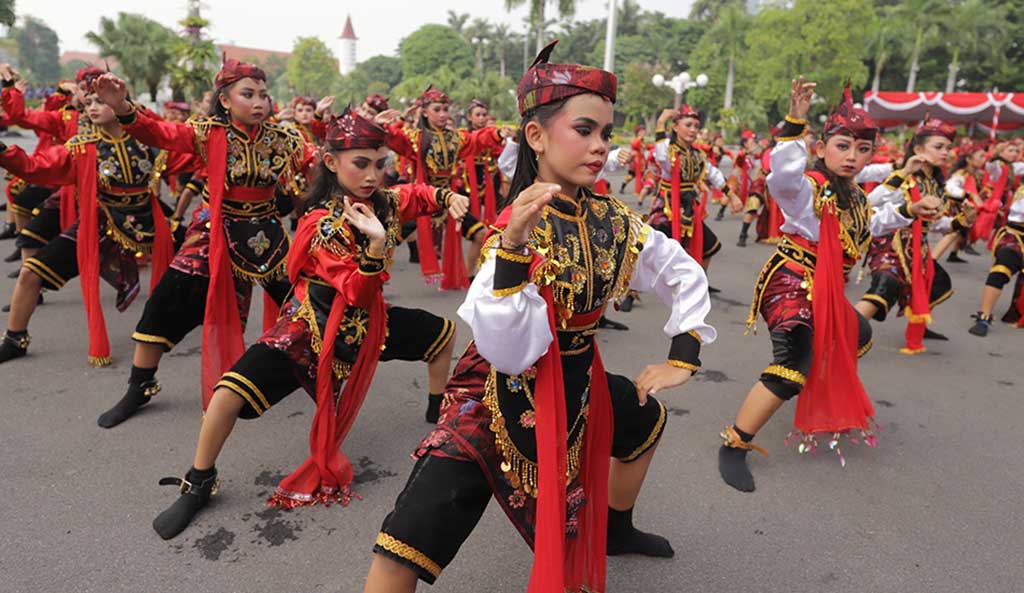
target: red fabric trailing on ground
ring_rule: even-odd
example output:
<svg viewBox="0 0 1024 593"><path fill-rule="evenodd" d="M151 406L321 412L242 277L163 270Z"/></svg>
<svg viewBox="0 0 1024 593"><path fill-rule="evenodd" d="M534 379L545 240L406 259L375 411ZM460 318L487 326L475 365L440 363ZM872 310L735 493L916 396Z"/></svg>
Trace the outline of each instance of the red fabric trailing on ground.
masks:
<svg viewBox="0 0 1024 593"><path fill-rule="evenodd" d="M100 263L97 191L97 149L95 143L90 142L81 146L77 155L76 180L77 194L82 201L76 245L76 255L79 271L82 294L88 322L89 332L88 361L92 366L105 366L111 363L109 342L99 294L99 267ZM73 193L76 188L70 188Z"/></svg>
<svg viewBox="0 0 1024 593"><path fill-rule="evenodd" d="M991 190L988 198L979 209L975 222L971 230L970 238L972 242L976 240L987 240L992 236L995 229L995 224L1002 206L1002 200L1011 172L1005 164L1000 163L1001 177L993 185L987 172L984 185L990 186Z"/></svg>
<svg viewBox="0 0 1024 593"><path fill-rule="evenodd" d="M670 204L671 212L671 226L672 238L679 242L681 238L681 229L680 180L680 167L677 155L671 155L672 161L671 184Z"/></svg>
<svg viewBox="0 0 1024 593"><path fill-rule="evenodd" d="M484 215L483 220L486 225L492 225L496 219L497 201L497 190L494 183L494 176L485 168Z"/></svg>
<svg viewBox="0 0 1024 593"><path fill-rule="evenodd" d="M243 335L232 271L230 265L221 209L226 180L227 146L225 127L215 126L210 129L206 145L210 220L209 285L203 324L202 369L201 376L204 412L213 394L213 388L224 372L244 354Z"/></svg>
<svg viewBox="0 0 1024 593"><path fill-rule="evenodd" d="M350 489L354 473L351 461L341 452L341 446L356 418L372 381L385 338L386 324L386 310L382 292L377 292L369 309L369 327L360 348L351 372L341 390L340 398L335 398L333 389L334 375L333 369L334 349L340 323L348 306L341 291L337 291L333 299L317 364L316 397L317 407L310 433L310 456L295 470L281 481L268 501L268 505L289 508L320 503L327 505L337 501L346 506L352 497ZM296 237L296 244L289 254L289 275L293 283L311 255L309 246L316 231L316 225L309 225L306 232Z"/></svg>
<svg viewBox="0 0 1024 593"><path fill-rule="evenodd" d="M834 200L826 200L822 208L812 291L813 341L814 354L811 369L797 402L795 427L807 436L817 432L837 433L855 429L869 429L869 421L874 415L873 407L858 376L856 355L858 330L858 320L854 309L846 299L844 292L843 250L839 238L839 223Z"/></svg>

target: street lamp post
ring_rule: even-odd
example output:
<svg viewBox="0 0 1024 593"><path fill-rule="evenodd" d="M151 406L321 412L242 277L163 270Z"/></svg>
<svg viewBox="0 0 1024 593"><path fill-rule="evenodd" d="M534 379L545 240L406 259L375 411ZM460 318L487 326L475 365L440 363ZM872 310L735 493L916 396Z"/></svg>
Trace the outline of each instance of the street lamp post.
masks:
<svg viewBox="0 0 1024 593"><path fill-rule="evenodd" d="M665 79L664 75L658 74L654 75L651 82L657 87L669 86L675 93L674 108L678 109L682 103L683 97L688 90L695 87L703 87L707 85L709 81L707 75L702 73L693 78L688 72L684 71L669 79Z"/></svg>

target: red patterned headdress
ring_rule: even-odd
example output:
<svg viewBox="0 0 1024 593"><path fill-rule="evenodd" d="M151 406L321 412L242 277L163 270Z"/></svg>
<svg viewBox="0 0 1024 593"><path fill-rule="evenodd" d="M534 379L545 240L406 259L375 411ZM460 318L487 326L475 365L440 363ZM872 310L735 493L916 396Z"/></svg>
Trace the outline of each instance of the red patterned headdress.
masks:
<svg viewBox="0 0 1024 593"><path fill-rule="evenodd" d="M311 107L315 109L317 104L316 100L312 97L308 96L295 96L290 103L290 107L294 108L300 105L306 105Z"/></svg>
<svg viewBox="0 0 1024 593"><path fill-rule="evenodd" d="M854 106L851 89L848 83L843 90L842 99L830 114L823 128L823 138L827 139L836 135L847 135L856 139L867 140L875 140L879 130L875 123L865 110Z"/></svg>
<svg viewBox="0 0 1024 593"><path fill-rule="evenodd" d="M165 102L163 107L167 110L174 109L181 111L185 113L190 113L191 109L190 105L186 102L167 101L169 102Z"/></svg>
<svg viewBox="0 0 1024 593"><path fill-rule="evenodd" d="M215 78L214 85L216 89L221 89L238 81L244 78L251 78L266 82L266 75L264 71L255 65L243 62L236 59L226 59L225 56L221 69L217 74Z"/></svg>
<svg viewBox="0 0 1024 593"><path fill-rule="evenodd" d="M677 114L673 119L677 121L684 118L694 118L700 121L703 121L703 115L701 111L688 104L684 104L677 110Z"/></svg>
<svg viewBox="0 0 1024 593"><path fill-rule="evenodd" d="M94 66L87 66L78 70L75 77L77 82L89 82L97 78L105 73L103 70Z"/></svg>
<svg viewBox="0 0 1024 593"><path fill-rule="evenodd" d="M915 130L915 137L943 136L953 142L956 137L956 129L954 125L937 118L932 118L928 115L923 119Z"/></svg>
<svg viewBox="0 0 1024 593"><path fill-rule="evenodd" d="M450 99L447 95L438 89L436 89L431 83L420 97L419 101L422 107L435 102L442 103L449 103Z"/></svg>
<svg viewBox="0 0 1024 593"><path fill-rule="evenodd" d="M379 113L388 110L389 107L387 98L378 93L373 93L366 98L366 105Z"/></svg>
<svg viewBox="0 0 1024 593"><path fill-rule="evenodd" d="M470 102L467 108L467 112L471 112L475 108L482 108L486 110L490 110L488 104L480 99L474 98Z"/></svg>
<svg viewBox="0 0 1024 593"><path fill-rule="evenodd" d="M387 137L386 129L370 119L364 117L349 106L329 126L326 137L326 142L331 150L345 150L363 148L375 149L384 145Z"/></svg>
<svg viewBox="0 0 1024 593"><path fill-rule="evenodd" d="M960 155L970 155L978 151L987 151L990 146L988 142L984 140L980 140L978 141L973 141L963 146L960 151Z"/></svg>
<svg viewBox="0 0 1024 593"><path fill-rule="evenodd" d="M756 140L756 133L752 130L746 130L741 133L741 140L745 140L749 139Z"/></svg>
<svg viewBox="0 0 1024 593"><path fill-rule="evenodd" d="M616 99L617 87L617 78L613 73L595 68L574 64L557 64L549 63L549 58L559 40L554 40L537 55L531 66L519 81L517 91L519 113L524 115L537 107L581 94L590 93L596 94L614 103Z"/></svg>

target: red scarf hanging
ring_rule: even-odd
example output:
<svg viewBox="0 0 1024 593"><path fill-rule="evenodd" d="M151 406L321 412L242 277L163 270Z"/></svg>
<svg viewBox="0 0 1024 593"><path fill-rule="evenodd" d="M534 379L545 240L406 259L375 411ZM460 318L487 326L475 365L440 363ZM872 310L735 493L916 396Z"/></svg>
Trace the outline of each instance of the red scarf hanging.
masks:
<svg viewBox="0 0 1024 593"><path fill-rule="evenodd" d="M78 218L75 186L71 185L61 186L59 193L59 204L60 226L61 230L65 231L75 223Z"/></svg>
<svg viewBox="0 0 1024 593"><path fill-rule="evenodd" d="M150 293L151 296L163 275L169 267L174 257L174 247L169 225L162 209L156 193L152 193L150 201L155 231L151 260Z"/></svg>
<svg viewBox="0 0 1024 593"><path fill-rule="evenodd" d="M845 279L843 267L843 252L839 237L839 225L835 202L830 199L824 203L820 217L819 236L812 291L813 341L813 359L809 375L797 401L795 427L807 436L819 432L835 433L856 429L867 429L875 411L858 376L856 355L859 323L855 311L845 297Z"/></svg>
<svg viewBox="0 0 1024 593"><path fill-rule="evenodd" d="M449 215L446 218L446 226L443 239L442 276L440 286L442 290L459 290L468 288L470 284L464 261L464 256L462 246L462 239L456 220Z"/></svg>
<svg viewBox="0 0 1024 593"><path fill-rule="evenodd" d="M292 473L281 481L268 501L268 505L289 508L320 503L327 505L337 501L346 506L352 497L350 489L354 473L351 462L341 451L341 446L353 424L370 386L385 338L386 326L386 311L382 292L378 291L369 309L369 327L350 374L341 390L340 399L335 399L333 387L334 348L339 326L347 307L342 293L338 290L333 298L317 363L316 394L317 407L310 433L310 456ZM310 255L310 243L317 230L316 225L307 225L303 233L296 236L295 244L289 253L289 278L294 284Z"/></svg>
<svg viewBox="0 0 1024 593"><path fill-rule="evenodd" d="M484 213L483 220L488 227L493 224L496 219L497 197L497 190L494 181L494 175L489 171L489 167L485 164L484 168L485 178Z"/></svg>
<svg viewBox="0 0 1024 593"><path fill-rule="evenodd" d="M703 230L706 207L708 197L703 191L697 191L694 197L692 228L689 244L689 251L691 256L699 266L703 264Z"/></svg>
<svg viewBox="0 0 1024 593"><path fill-rule="evenodd" d="M923 341L926 325L931 322L930 305L930 295L934 274L934 264L924 239L923 221L919 218L915 218L912 224L912 241L910 255L912 259L911 270L911 300L905 312L908 322L905 332L905 347L899 351L908 354L916 354L926 351ZM912 204L922 200L919 187L916 183L912 183L909 192Z"/></svg>
<svg viewBox="0 0 1024 593"><path fill-rule="evenodd" d="M979 209L975 222L971 230L971 240L987 240L993 234L1006 188L1012 173L1004 163L999 162L1000 172L1000 178L993 184L987 170L985 177L984 185L990 187L991 191L988 198Z"/></svg>
<svg viewBox="0 0 1024 593"><path fill-rule="evenodd" d="M476 174L475 157L471 155L466 157L464 165L469 183L470 196L470 213L479 220L481 218L480 209L479 183Z"/></svg>
<svg viewBox="0 0 1024 593"><path fill-rule="evenodd" d="M670 158L672 162L671 179L670 207L671 211L671 226L672 238L676 241L680 241L681 234L680 179L680 167L678 154L674 153L670 146Z"/></svg>
<svg viewBox="0 0 1024 593"><path fill-rule="evenodd" d="M417 247L422 275L430 282L436 281L441 272L441 268L437 253L433 243L432 218L428 215L421 215L416 218L417 236ZM417 183L427 184L425 166L421 157L415 163ZM424 150L423 141L423 135L421 132L419 139L418 154L422 155Z"/></svg>
<svg viewBox="0 0 1024 593"><path fill-rule="evenodd" d="M639 195L642 190L644 166L644 161L643 144L641 141L638 145L634 140L633 154L634 193Z"/></svg>
<svg viewBox="0 0 1024 593"><path fill-rule="evenodd" d="M781 225L783 221L782 213L776 201L766 196L768 212L768 237L776 240L782 237L781 229ZM767 188L764 189L767 193Z"/></svg>
<svg viewBox="0 0 1024 593"><path fill-rule="evenodd" d="M97 191L97 149L95 143L89 142L76 149L76 172L76 188L69 188L72 193L77 189L77 193L82 203L76 245L76 257L79 270L80 282L89 329L88 363L93 366L105 366L111 363L110 347L99 292L99 268L100 262L99 243Z"/></svg>
<svg viewBox="0 0 1024 593"><path fill-rule="evenodd" d="M224 372L244 354L243 334L233 276L230 264L221 208L226 184L227 146L226 129L220 126L213 126L209 130L206 144L210 223L210 244L208 260L210 277L203 324L202 369L201 379L204 412L213 394L213 388Z"/></svg>
<svg viewBox="0 0 1024 593"><path fill-rule="evenodd" d="M538 362L535 395L538 489L533 566L528 589L528 593L557 593L580 590L583 585L594 591L604 591L607 533L609 457L613 430L613 419L609 390L602 362L595 342L591 376L589 410L584 458L580 473L586 502L580 510L578 537L567 545L565 536L566 516L567 427L563 376L555 322L555 306L551 286L544 286L540 293L547 303L548 321L554 340ZM564 563L552 560L563 557Z"/></svg>

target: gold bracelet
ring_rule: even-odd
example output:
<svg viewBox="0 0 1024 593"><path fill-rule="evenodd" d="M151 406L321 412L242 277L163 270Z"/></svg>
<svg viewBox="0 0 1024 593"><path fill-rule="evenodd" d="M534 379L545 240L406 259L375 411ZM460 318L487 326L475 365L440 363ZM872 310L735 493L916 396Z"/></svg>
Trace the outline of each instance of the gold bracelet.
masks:
<svg viewBox="0 0 1024 593"><path fill-rule="evenodd" d="M682 361L672 359L668 359L667 362L669 365L674 367L689 370L694 374L696 374L700 367L696 365Z"/></svg>
<svg viewBox="0 0 1024 593"><path fill-rule="evenodd" d="M510 262L522 264L530 264L533 260L533 256L529 253L523 254L507 250L502 247L498 247L496 256L499 258Z"/></svg>
<svg viewBox="0 0 1024 593"><path fill-rule="evenodd" d="M785 121L795 125L801 125L806 126L809 122L805 119L798 119L787 114L784 118Z"/></svg>

